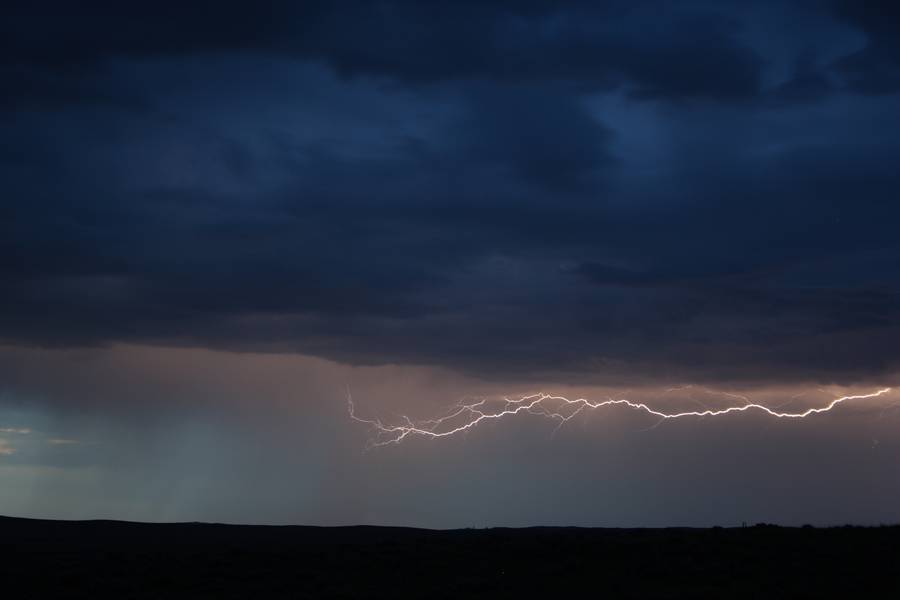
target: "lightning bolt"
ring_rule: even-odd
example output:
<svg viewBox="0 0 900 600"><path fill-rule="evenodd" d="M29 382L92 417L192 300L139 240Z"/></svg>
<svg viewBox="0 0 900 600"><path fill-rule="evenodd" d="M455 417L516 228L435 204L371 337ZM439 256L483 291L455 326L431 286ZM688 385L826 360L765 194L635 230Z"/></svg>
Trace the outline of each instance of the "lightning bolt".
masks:
<svg viewBox="0 0 900 600"><path fill-rule="evenodd" d="M539 393L522 396L517 399L504 398L493 406L486 398L469 403L459 403L444 415L433 419L414 421L403 414L399 424L385 424L379 419L367 419L357 415L352 397L348 390L348 407L350 418L371 427L375 435L368 445L374 447L397 444L410 437L420 437L434 439L454 436L469 431L485 421L498 420L524 413L535 415L558 421L557 429L584 411L614 406L623 406L659 418L656 426L669 419L715 417L751 411L758 411L778 419L801 419L830 411L844 402L856 400L872 399L889 393L893 389L888 387L866 394L856 394L837 397L825 405L796 412L780 411L781 406L774 408L753 402L746 396L724 392L720 394L744 403L717 409L707 407L702 410L667 412L653 408L645 403L618 397L610 397L597 401L580 398L570 399L563 396ZM667 392L686 390L693 386L670 388ZM697 388L704 392L712 394L717 393L706 388Z"/></svg>

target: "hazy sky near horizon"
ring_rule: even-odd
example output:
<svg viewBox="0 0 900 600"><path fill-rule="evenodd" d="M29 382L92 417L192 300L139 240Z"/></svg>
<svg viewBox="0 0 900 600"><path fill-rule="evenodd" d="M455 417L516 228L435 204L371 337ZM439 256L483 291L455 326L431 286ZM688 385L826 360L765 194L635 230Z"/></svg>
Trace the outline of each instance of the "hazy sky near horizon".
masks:
<svg viewBox="0 0 900 600"><path fill-rule="evenodd" d="M167 9L150 2L15 2L3 11L0 103L0 513L36 516L327 524L372 523L439 527L502 525L709 525L756 521L832 523L900 522L900 391L790 423L753 413L663 423L621 407L586 412L553 434L555 424L532 414L486 424L454 439L418 439L365 451L372 432L348 415L348 388L366 419L430 418L464 398L548 391L598 398L623 394L660 408L737 401L731 392L792 409L900 384L900 169L900 15L893 1L487 2L185 2Z"/></svg>

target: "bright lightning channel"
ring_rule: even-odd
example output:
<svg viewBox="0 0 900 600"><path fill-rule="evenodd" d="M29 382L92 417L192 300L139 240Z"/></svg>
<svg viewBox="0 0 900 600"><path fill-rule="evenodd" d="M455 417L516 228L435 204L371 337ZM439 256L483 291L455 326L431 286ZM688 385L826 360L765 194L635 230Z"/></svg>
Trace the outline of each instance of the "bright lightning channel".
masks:
<svg viewBox="0 0 900 600"><path fill-rule="evenodd" d="M486 398L476 402L459 404L447 414L435 419L414 421L403 415L399 424L385 424L379 419L367 419L357 415L352 397L348 391L348 403L350 418L368 425L374 430L374 436L368 447L376 447L399 443L410 437L437 438L449 437L463 433L486 421L502 419L524 413L541 416L558 421L557 429L585 410L614 406L624 406L659 418L658 425L666 420L693 417L714 417L750 411L759 411L776 418L787 419L801 419L830 411L844 402L875 398L889 393L893 388L884 388L871 393L848 395L835 398L825 405L796 412L783 411L750 401L746 396L727 393L722 395L741 400L743 404L717 409L708 408L678 412L667 412L655 409L642 402L610 397L599 401L593 401L583 398L570 399L563 396L540 393L526 395L516 399L503 398L496 410L491 410ZM673 388L666 391L677 391L688 388Z"/></svg>

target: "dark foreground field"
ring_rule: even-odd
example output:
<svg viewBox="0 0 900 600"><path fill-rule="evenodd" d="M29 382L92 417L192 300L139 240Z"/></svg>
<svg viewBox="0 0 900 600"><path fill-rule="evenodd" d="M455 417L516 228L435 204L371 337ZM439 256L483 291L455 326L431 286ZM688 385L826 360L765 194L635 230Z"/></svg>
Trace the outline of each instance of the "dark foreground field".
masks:
<svg viewBox="0 0 900 600"><path fill-rule="evenodd" d="M11 597L221 598L330 597L390 598L513 597L538 594L552 598L575 590L589 592L591 597L646 598L900 597L900 527L811 529L762 526L733 529L601 529L549 528L436 531L377 527L266 527L193 524L140 524L108 521L70 522L0 518L0 572L5 590L22 589Z"/></svg>

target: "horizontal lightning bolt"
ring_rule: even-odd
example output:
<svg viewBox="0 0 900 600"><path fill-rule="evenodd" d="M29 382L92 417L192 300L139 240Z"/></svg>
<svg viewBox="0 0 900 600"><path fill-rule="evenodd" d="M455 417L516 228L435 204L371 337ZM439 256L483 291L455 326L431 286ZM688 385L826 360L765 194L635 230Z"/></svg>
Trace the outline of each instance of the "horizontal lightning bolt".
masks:
<svg viewBox="0 0 900 600"><path fill-rule="evenodd" d="M435 419L414 421L404 415L400 424L386 425L378 419L368 419L357 416L352 398L348 392L349 415L352 419L370 426L376 434L368 446L375 447L399 443L408 437L415 436L434 439L453 436L472 429L482 422L501 419L523 413L542 416L559 421L557 428L587 409L593 409L621 405L659 418L657 425L665 420L692 417L714 417L750 411L759 411L776 418L799 419L826 412L847 401L876 398L890 392L892 388L884 388L871 393L848 395L835 398L825 405L796 412L786 412L750 401L746 396L728 393L722 395L741 400L744 404L718 409L708 409L677 412L666 412L655 409L644 403L621 398L609 398L599 401L593 401L583 398L571 399L561 396L539 393L527 395L512 400L505 397L496 410L490 411L486 398L473 403L456 405L455 409L443 416ZM666 391L676 391L688 388L673 388ZM704 388L700 389L709 393L714 393Z"/></svg>

